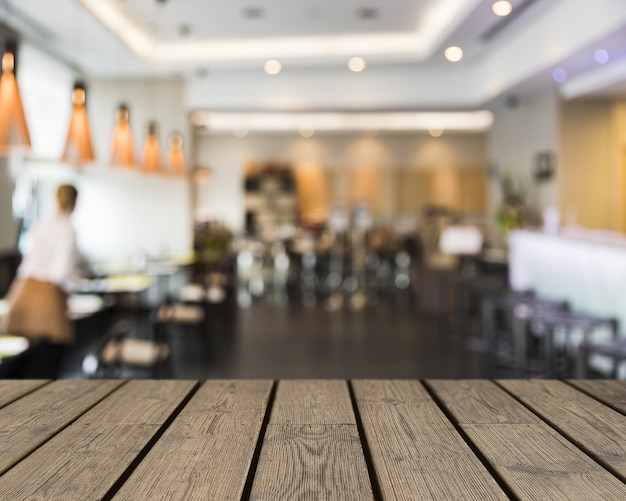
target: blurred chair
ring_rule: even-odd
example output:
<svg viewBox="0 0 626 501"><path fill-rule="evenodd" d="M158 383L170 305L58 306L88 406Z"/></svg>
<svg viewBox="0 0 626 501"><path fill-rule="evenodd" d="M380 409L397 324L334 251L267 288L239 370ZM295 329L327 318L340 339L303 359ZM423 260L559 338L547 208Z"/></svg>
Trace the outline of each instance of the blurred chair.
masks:
<svg viewBox="0 0 626 501"><path fill-rule="evenodd" d="M556 311L563 311L568 309L568 302L547 300L536 296L530 291L519 292L509 291L504 293L500 292L483 294L481 301L481 316L483 349L485 353L488 377L495 377L498 367L513 370L518 377L525 377L527 368L527 346L523 331L519 331L519 326L515 321L515 314L519 316L521 312Z"/></svg>
<svg viewBox="0 0 626 501"><path fill-rule="evenodd" d="M626 361L626 338L621 337L615 339L603 341L593 341L583 342L580 346L576 363L576 378L587 378L589 375L589 368L595 365L602 365L602 359L606 359L610 365L606 375L611 378L616 379L621 377L626 379L626 377L620 373L620 368ZM594 364L594 358L601 357L601 359Z"/></svg>
<svg viewBox="0 0 626 501"><path fill-rule="evenodd" d="M165 342L160 331L156 330L154 334L154 339L141 339L130 337L132 330L132 323L127 320L120 320L113 325L97 350L96 354L90 354L85 357L82 364L83 372L88 378L112 378L129 377L129 372L134 378L139 374L153 378L160 378L163 374L164 363L171 353L169 347Z"/></svg>
<svg viewBox="0 0 626 501"><path fill-rule="evenodd" d="M585 314L574 311L517 307L514 313L516 325L515 336L521 351L533 337L539 343L538 358L541 365L540 376L550 378L567 376L572 370L580 348L598 340L591 337L595 334L604 331L603 336L607 333L612 339L616 339L618 331L618 321L613 318ZM527 374L527 366L523 365L523 372Z"/></svg>

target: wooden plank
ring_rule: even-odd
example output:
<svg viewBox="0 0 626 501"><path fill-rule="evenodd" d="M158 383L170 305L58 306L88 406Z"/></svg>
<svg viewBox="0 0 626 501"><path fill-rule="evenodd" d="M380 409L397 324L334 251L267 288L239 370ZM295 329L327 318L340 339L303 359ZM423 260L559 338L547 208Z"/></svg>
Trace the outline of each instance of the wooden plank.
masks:
<svg viewBox="0 0 626 501"><path fill-rule="evenodd" d="M63 428L123 383L119 381L88 381L66 380L54 382L16 401L0 410L0 475Z"/></svg>
<svg viewBox="0 0 626 501"><path fill-rule="evenodd" d="M272 385L272 381L211 381L204 384L185 407L113 499L152 499L177 500L200 499L240 499L242 494L267 406Z"/></svg>
<svg viewBox="0 0 626 501"><path fill-rule="evenodd" d="M0 380L0 408L1 408L23 396L42 386L48 382L47 380Z"/></svg>
<svg viewBox="0 0 626 501"><path fill-rule="evenodd" d="M281 381L278 386L274 407L272 411L251 492L250 500L302 499L346 499L347 492L351 500L374 499L346 381Z"/></svg>
<svg viewBox="0 0 626 501"><path fill-rule="evenodd" d="M355 419L351 404L346 382L338 380L326 380L322 381L310 380L283 380L278 384L277 396L272 411L272 424L322 424L326 425L333 424L355 424Z"/></svg>
<svg viewBox="0 0 626 501"><path fill-rule="evenodd" d="M626 499L626 485L519 403L495 384L485 381L427 381L429 385L442 401L457 421L459 425L514 493L522 499L587 499Z"/></svg>
<svg viewBox="0 0 626 501"><path fill-rule="evenodd" d="M186 397L196 383L187 381L146 381L128 382L0 477L0 498L9 500L28 499L63 500L72 499L100 499L106 495Z"/></svg>
<svg viewBox="0 0 626 501"><path fill-rule="evenodd" d="M384 499L492 499L508 499L508 497L418 381L354 381L353 386L366 437Z"/></svg>
<svg viewBox="0 0 626 501"><path fill-rule="evenodd" d="M572 380L568 382L596 398L625 414L626 414L626 381L620 380Z"/></svg>
<svg viewBox="0 0 626 501"><path fill-rule="evenodd" d="M512 380L498 382L504 387L563 433L570 439L607 465L624 480L626 476L626 417L592 398L559 381L533 380Z"/></svg>

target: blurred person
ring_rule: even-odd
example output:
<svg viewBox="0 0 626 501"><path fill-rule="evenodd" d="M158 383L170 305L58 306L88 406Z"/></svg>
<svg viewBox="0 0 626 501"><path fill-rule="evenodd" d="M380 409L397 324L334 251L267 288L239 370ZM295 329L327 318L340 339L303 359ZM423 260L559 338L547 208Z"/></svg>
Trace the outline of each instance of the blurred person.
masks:
<svg viewBox="0 0 626 501"><path fill-rule="evenodd" d="M52 217L39 223L34 230L31 251L24 257L8 295L9 309L0 327L0 331L28 338L31 347L9 377L26 378L57 378L66 346L74 341L74 332L73 325L67 315L67 291L71 283L77 276L77 261L78 255L75 231L71 222L71 216L76 206L78 191L72 184L59 185L56 192L57 213Z"/></svg>

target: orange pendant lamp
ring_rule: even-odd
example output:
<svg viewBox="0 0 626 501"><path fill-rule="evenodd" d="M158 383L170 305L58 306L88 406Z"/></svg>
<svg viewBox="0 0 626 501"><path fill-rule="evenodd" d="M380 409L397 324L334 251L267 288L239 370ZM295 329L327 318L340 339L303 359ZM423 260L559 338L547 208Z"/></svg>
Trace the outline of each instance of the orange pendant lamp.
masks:
<svg viewBox="0 0 626 501"><path fill-rule="evenodd" d="M70 120L68 132L64 150L61 161L80 165L94 161L95 157L91 139L89 123L85 105L86 99L86 91L85 84L79 81L75 83L72 95L73 108Z"/></svg>
<svg viewBox="0 0 626 501"><path fill-rule="evenodd" d="M155 174L161 172L161 162L160 149L158 137L158 128L156 122L150 122L148 126L148 135L144 143L143 162L143 172L147 174Z"/></svg>
<svg viewBox="0 0 626 501"><path fill-rule="evenodd" d="M113 140L113 152L111 161L111 165L116 166L131 167L135 166L132 135L129 123L129 109L125 104L121 104L116 111L116 123Z"/></svg>
<svg viewBox="0 0 626 501"><path fill-rule="evenodd" d="M186 174L186 166L183 148L183 137L178 133L174 133L170 135L168 142L169 149L168 158L168 162L171 173L177 175L182 175Z"/></svg>
<svg viewBox="0 0 626 501"><path fill-rule="evenodd" d="M23 107L21 97L14 72L15 62L15 45L11 43L7 43L5 52L2 58L2 75L0 78L0 155L7 155L15 149L30 149L31 145L30 138Z"/></svg>

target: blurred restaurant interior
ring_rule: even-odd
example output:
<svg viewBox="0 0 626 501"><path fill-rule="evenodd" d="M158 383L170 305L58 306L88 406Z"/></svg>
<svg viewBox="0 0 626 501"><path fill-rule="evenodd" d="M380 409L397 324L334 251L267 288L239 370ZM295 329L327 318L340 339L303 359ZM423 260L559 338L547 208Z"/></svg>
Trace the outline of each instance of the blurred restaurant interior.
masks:
<svg viewBox="0 0 626 501"><path fill-rule="evenodd" d="M0 41L4 49L0 101L0 317L7 308L6 296L37 223L54 213L55 187L72 182L79 194L74 219L83 276L69 293L69 310L78 338L66 351L60 378L333 378L626 377L626 2L619 0L340 0L332 2L272 0L1 0ZM14 332L0 335L0 376L5 377L28 351L30 342Z"/></svg>

